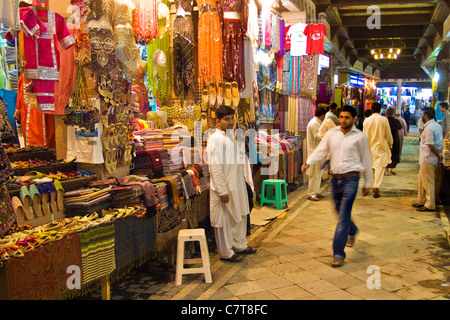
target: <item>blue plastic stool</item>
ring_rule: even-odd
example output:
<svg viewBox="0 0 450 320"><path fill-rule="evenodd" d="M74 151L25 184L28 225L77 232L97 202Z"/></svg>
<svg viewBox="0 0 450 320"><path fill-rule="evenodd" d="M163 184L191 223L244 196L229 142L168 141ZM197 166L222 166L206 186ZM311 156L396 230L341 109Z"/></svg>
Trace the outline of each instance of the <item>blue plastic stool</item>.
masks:
<svg viewBox="0 0 450 320"><path fill-rule="evenodd" d="M282 204L286 202L286 207L288 206L287 191L286 181L284 180L273 179L263 180L261 195L260 206L263 207L264 203L272 204L276 204L277 209L282 209ZM266 186L267 188L267 196L266 193ZM284 193L284 195L281 194Z"/></svg>

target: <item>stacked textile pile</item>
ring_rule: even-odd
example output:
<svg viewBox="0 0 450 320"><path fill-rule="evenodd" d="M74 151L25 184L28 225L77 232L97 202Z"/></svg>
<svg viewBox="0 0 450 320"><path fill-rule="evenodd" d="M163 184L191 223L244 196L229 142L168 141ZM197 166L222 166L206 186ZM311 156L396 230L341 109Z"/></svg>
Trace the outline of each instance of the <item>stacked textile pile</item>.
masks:
<svg viewBox="0 0 450 320"><path fill-rule="evenodd" d="M101 189L99 188L88 188L65 192L64 196L65 210L65 216L68 217L79 216L83 216L95 212L99 212L103 209L109 208L111 205L111 200L110 187Z"/></svg>
<svg viewBox="0 0 450 320"><path fill-rule="evenodd" d="M169 201L166 188L166 184L164 183L155 183L154 185L156 196L157 209L161 210L161 211L168 208L169 206Z"/></svg>
<svg viewBox="0 0 450 320"><path fill-rule="evenodd" d="M201 168L201 175L199 181L199 182L201 189L202 192L208 189L209 189L210 183L210 177L209 168L208 164L202 163L197 166Z"/></svg>
<svg viewBox="0 0 450 320"><path fill-rule="evenodd" d="M169 154L167 150L159 150L159 153L162 161L163 171L163 175L167 175L170 171L170 158Z"/></svg>
<svg viewBox="0 0 450 320"><path fill-rule="evenodd" d="M160 149L164 149L163 140L163 134L161 130L154 130L146 129L144 130L135 131L134 134L135 139L134 141L136 150L143 150Z"/></svg>
<svg viewBox="0 0 450 320"><path fill-rule="evenodd" d="M176 188L178 192L179 198L182 198L184 195L182 181L182 177L180 173L172 173L168 175L167 174L167 178L172 179L176 185Z"/></svg>
<svg viewBox="0 0 450 320"><path fill-rule="evenodd" d="M112 206L116 208L131 207L141 205L143 204L143 191L141 186L135 185L129 186L121 186L115 187L110 190L112 201Z"/></svg>

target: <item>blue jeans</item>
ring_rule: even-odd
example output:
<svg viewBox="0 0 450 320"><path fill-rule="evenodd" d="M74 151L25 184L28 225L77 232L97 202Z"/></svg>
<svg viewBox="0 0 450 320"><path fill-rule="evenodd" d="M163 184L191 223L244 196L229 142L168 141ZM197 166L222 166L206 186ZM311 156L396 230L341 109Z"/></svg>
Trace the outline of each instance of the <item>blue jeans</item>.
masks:
<svg viewBox="0 0 450 320"><path fill-rule="evenodd" d="M357 194L360 176L342 179L331 178L333 198L335 205L336 211L338 215L338 223L335 232L333 243L333 258L345 259L346 256L344 250L349 236L354 237L358 231L358 229L351 219L351 213L353 204Z"/></svg>

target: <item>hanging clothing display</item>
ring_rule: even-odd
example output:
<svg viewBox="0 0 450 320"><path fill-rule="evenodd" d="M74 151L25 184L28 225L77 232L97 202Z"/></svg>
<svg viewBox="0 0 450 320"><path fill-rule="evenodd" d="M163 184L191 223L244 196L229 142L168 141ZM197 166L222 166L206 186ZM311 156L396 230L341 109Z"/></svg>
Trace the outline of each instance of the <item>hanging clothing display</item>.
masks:
<svg viewBox="0 0 450 320"><path fill-rule="evenodd" d="M31 87L33 86L33 81L25 79L23 75L19 78L18 85L18 95L16 107L20 115L17 120L20 122L25 142L25 146L45 146L49 148L55 148L55 128L53 115L45 114L42 113L38 110L37 105L36 98L33 99L33 91Z"/></svg>
<svg viewBox="0 0 450 320"><path fill-rule="evenodd" d="M122 72L127 81L130 82L135 78L137 69L139 65L140 52L134 39L133 26L135 7L134 3L130 0L115 0L114 5L113 25L114 37L116 45L116 54L121 66Z"/></svg>
<svg viewBox="0 0 450 320"><path fill-rule="evenodd" d="M58 41L64 51L75 44L75 40L70 33L65 23L64 19L61 15L50 10L37 9L36 7L25 7L20 9L20 16L23 32L25 61L24 74L25 78L34 80L34 88L39 109L53 111L55 107L54 100L55 81L59 80L60 57L56 44ZM11 40L15 36L14 32L9 32L6 39Z"/></svg>
<svg viewBox="0 0 450 320"><path fill-rule="evenodd" d="M217 87L222 80L223 74L223 67L222 62L223 58L222 35L222 30L218 10L222 10L217 5L216 0L199 0L197 3L199 10L198 33L198 61L201 61L198 73L198 82L201 88L214 83Z"/></svg>
<svg viewBox="0 0 450 320"><path fill-rule="evenodd" d="M171 83L171 61L172 61L170 53L170 14L168 6L161 2L159 2L158 9L158 37L149 42L147 53L147 70L148 88L157 101L164 103L170 94ZM165 58L165 63L157 63L160 61L154 53L158 50L162 52L157 55Z"/></svg>
<svg viewBox="0 0 450 320"><path fill-rule="evenodd" d="M185 97L189 89L191 89L193 93L195 89L194 76L195 67L194 58L194 29L191 15L192 7L192 0L178 0L176 3L177 11L177 15L174 22L173 33L173 46L174 80L174 91L176 96L180 96L183 92Z"/></svg>
<svg viewBox="0 0 450 320"><path fill-rule="evenodd" d="M243 7L241 0L223 0L223 32L222 36L223 50L223 79L230 82L236 81L238 84L239 91L243 91L245 87L245 74L244 51L244 37L247 30L243 28L246 26L247 18L241 15Z"/></svg>
<svg viewBox="0 0 450 320"><path fill-rule="evenodd" d="M304 33L305 29L307 25L301 22L291 26L290 27L286 35L287 36L288 36L290 40L290 44L291 56L302 56L308 54L306 53L307 43L307 37Z"/></svg>
<svg viewBox="0 0 450 320"><path fill-rule="evenodd" d="M325 25L317 23L313 23L305 27L304 33L307 37L307 43L306 54L324 54L324 38L327 32Z"/></svg>
<svg viewBox="0 0 450 320"><path fill-rule="evenodd" d="M158 33L158 14L157 9L158 9L156 0L137 0L137 5L133 25L133 29L136 40L142 42L146 44L153 39L157 37Z"/></svg>
<svg viewBox="0 0 450 320"><path fill-rule="evenodd" d="M312 55L300 56L300 96L307 97L312 99L316 99L317 76L318 72L318 66L319 54L314 54Z"/></svg>
<svg viewBox="0 0 450 320"><path fill-rule="evenodd" d="M19 6L19 1L21 0L2 0L1 4L0 5L0 22L1 24L2 22L5 27L12 28L18 30L20 29L20 25Z"/></svg>

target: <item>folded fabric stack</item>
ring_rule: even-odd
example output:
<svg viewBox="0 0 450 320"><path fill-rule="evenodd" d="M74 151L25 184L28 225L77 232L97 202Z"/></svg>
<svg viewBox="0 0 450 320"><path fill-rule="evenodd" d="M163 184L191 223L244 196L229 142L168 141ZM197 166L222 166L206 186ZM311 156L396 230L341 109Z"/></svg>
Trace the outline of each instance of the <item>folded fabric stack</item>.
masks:
<svg viewBox="0 0 450 320"><path fill-rule="evenodd" d="M170 171L170 158L169 154L167 150L159 150L159 153L162 161L163 171L163 175L167 175Z"/></svg>
<svg viewBox="0 0 450 320"><path fill-rule="evenodd" d="M161 210L161 211L168 208L169 206L169 200L168 198L166 184L164 183L158 183L154 184L156 196L157 209Z"/></svg>
<svg viewBox="0 0 450 320"><path fill-rule="evenodd" d="M143 192L142 187L137 185L131 186L120 186L112 188L110 192L112 199L112 206L116 208L131 207L143 204Z"/></svg>
<svg viewBox="0 0 450 320"><path fill-rule="evenodd" d="M210 175L209 168L208 164L203 163L198 165L201 168L202 176L199 180L199 182L202 192L208 189L209 189L210 183Z"/></svg>
<svg viewBox="0 0 450 320"><path fill-rule="evenodd" d="M145 130L134 131L135 141L135 150L139 150L164 149L163 140L163 134L161 130L156 130L154 129L152 130L147 129Z"/></svg>
<svg viewBox="0 0 450 320"><path fill-rule="evenodd" d="M182 182L182 178L181 173L172 173L168 175L167 176L167 177L173 180L176 184L176 185L178 192L180 198L184 196L184 194Z"/></svg>
<svg viewBox="0 0 450 320"><path fill-rule="evenodd" d="M65 212L65 217L82 216L95 212L101 212L102 209L108 209L111 205L111 200L110 187L106 188L88 188L65 192L64 196Z"/></svg>
<svg viewBox="0 0 450 320"><path fill-rule="evenodd" d="M152 174L152 166L150 160L150 155L145 151L140 150L142 151L136 151L136 155L133 160L134 164L134 166L133 173L137 175L144 176L151 176Z"/></svg>

